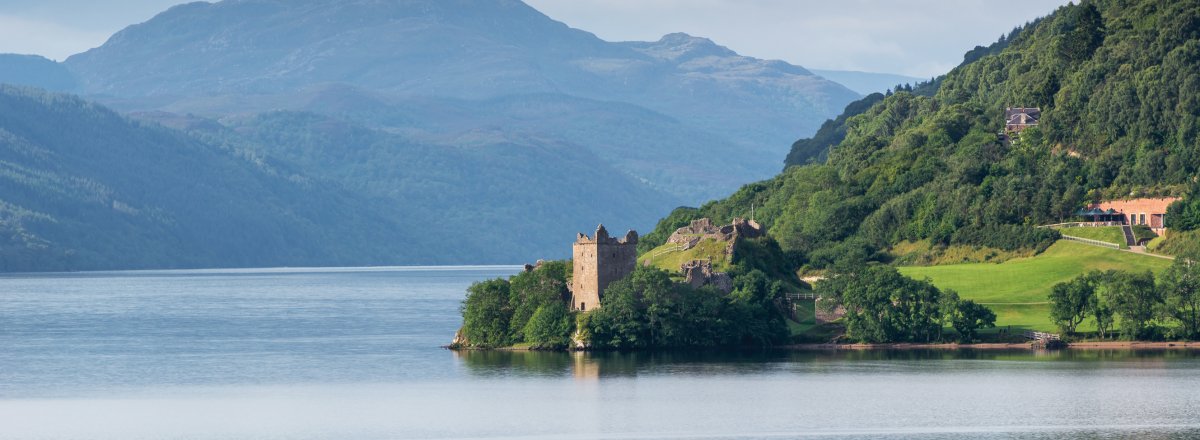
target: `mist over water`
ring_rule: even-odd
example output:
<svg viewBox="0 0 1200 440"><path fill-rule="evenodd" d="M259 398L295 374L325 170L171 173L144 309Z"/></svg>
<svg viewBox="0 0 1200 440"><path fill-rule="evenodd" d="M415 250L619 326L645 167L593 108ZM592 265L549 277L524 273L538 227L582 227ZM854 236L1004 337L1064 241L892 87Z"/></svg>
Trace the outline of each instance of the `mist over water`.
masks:
<svg viewBox="0 0 1200 440"><path fill-rule="evenodd" d="M502 352L453 352L442 349L460 323L458 306L470 282L516 273L517 267L459 267L126 272L7 276L0 279L0 439L72 439L577 438L653 439L662 438L761 439L806 437L829 438L1193 438L1200 435L1200 356L1189 352L797 352L581 354Z"/></svg>

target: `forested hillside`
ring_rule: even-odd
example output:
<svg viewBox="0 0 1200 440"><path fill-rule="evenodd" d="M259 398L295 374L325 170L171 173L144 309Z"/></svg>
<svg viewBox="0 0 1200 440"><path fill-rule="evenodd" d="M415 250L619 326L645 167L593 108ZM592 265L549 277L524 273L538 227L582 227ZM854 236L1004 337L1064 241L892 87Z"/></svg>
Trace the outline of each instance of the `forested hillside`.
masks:
<svg viewBox="0 0 1200 440"><path fill-rule="evenodd" d="M69 96L0 85L0 271L26 271L157 268L446 263L461 261L463 255L487 255L483 246L470 240L453 241L455 252L429 253L418 249L434 249L451 241L429 234L399 206L340 189L338 185L299 173L293 167L258 155L251 150L206 143L176 131L130 120L106 108Z"/></svg>
<svg viewBox="0 0 1200 440"><path fill-rule="evenodd" d="M1062 7L1049 16L1018 29L991 46L968 52L964 64L937 80L891 94L857 115L830 123L829 136L845 132L824 163L790 167L775 178L745 186L731 197L693 209L678 209L643 240L652 241L694 217L708 216L720 221L751 214L751 208L798 264L818 269L851 260L886 259L882 252L902 241L927 241L933 246L963 244L1010 250L1045 248L1056 234L1032 226L1059 221L1087 201L1106 197L1180 194L1194 180L1200 165L1200 1L1095 1ZM1042 107L1042 123L1010 140L998 135L1003 130L1005 107Z"/></svg>

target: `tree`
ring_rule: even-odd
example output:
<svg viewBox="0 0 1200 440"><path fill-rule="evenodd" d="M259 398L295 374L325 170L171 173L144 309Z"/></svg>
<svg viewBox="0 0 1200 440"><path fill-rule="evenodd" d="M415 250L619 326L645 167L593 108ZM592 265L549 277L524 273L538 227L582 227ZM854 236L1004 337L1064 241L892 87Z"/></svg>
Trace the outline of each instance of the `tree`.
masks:
<svg viewBox="0 0 1200 440"><path fill-rule="evenodd" d="M1149 339L1156 336L1149 333L1151 322L1163 303L1163 299L1160 292L1155 287L1154 275L1149 271L1140 273L1115 272L1109 278L1112 309L1119 319L1121 334L1125 339Z"/></svg>
<svg viewBox="0 0 1200 440"><path fill-rule="evenodd" d="M507 280L499 279L473 283L468 289L468 294L462 305L461 310L464 319L463 330L470 344L482 347L493 347L509 345L511 341L511 335L509 327L512 315L512 309L509 304L510 285Z"/></svg>
<svg viewBox="0 0 1200 440"><path fill-rule="evenodd" d="M509 279L510 286L508 303L512 306L513 313L509 327L512 333L511 337L514 342L525 338L524 328L533 315L535 311L544 306L566 301L569 294L567 287L566 275L571 268L567 261L550 261L543 263L534 270L517 274Z"/></svg>
<svg viewBox="0 0 1200 440"><path fill-rule="evenodd" d="M696 289L688 285L671 282L668 272L648 267L638 267L629 277L612 283L605 291L601 307L585 315L583 332L590 334L593 347L625 349L682 347L707 347L741 345L768 345L783 341L788 337L787 329L773 301L781 292L781 286L769 280L761 271L752 270L735 278L735 291L728 295L708 286Z"/></svg>
<svg viewBox="0 0 1200 440"><path fill-rule="evenodd" d="M963 300L958 302L954 309L954 316L952 320L953 326L960 336L960 342L971 342L975 340L979 329L984 328L989 328L995 326L996 315L992 310L971 300Z"/></svg>
<svg viewBox="0 0 1200 440"><path fill-rule="evenodd" d="M1058 38L1057 45L1059 55L1068 60L1077 62L1087 59L1103 41L1104 35L1103 17L1093 4L1087 3L1069 9L1057 19L1058 31L1062 33Z"/></svg>
<svg viewBox="0 0 1200 440"><path fill-rule="evenodd" d="M1166 315L1180 322L1182 336L1186 338L1195 338L1200 336L1200 264L1191 259L1179 257L1160 277L1159 287L1163 295Z"/></svg>
<svg viewBox="0 0 1200 440"><path fill-rule="evenodd" d="M959 295L956 291L948 289L942 292L940 300L939 309L942 313L939 314L938 331L938 340L944 340L943 331L946 326L953 326L953 322L955 315L955 309L961 300Z"/></svg>
<svg viewBox="0 0 1200 440"><path fill-rule="evenodd" d="M918 281L904 276L891 266L874 265L860 268L851 272L841 273L817 285L819 295L831 301L822 301L822 307L844 307L846 311L844 318L849 338L869 343L881 343L905 341L918 342L932 341L939 333L938 327L941 320L939 306L941 292L928 281Z"/></svg>
<svg viewBox="0 0 1200 440"><path fill-rule="evenodd" d="M1053 321L1066 333L1070 334L1075 333L1077 326L1085 320L1094 307L1094 302L1096 301L1095 280L1096 276L1092 274L1084 274L1070 281L1057 284L1053 287L1049 297L1051 304L1050 314Z"/></svg>
<svg viewBox="0 0 1200 440"><path fill-rule="evenodd" d="M1166 214L1166 226L1175 230L1185 231L1200 228L1200 184L1195 184L1191 188L1187 197L1176 201L1169 205Z"/></svg>
<svg viewBox="0 0 1200 440"><path fill-rule="evenodd" d="M533 348L559 349L568 347L571 342L571 333L574 327L574 317L563 302L559 301L546 304L539 307L525 325L523 331L525 341L530 343Z"/></svg>

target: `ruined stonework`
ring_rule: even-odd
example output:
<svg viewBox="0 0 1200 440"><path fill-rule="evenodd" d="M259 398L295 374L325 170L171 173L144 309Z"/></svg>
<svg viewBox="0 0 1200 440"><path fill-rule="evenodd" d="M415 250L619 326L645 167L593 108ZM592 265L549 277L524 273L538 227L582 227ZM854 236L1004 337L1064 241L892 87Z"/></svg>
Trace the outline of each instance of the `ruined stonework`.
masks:
<svg viewBox="0 0 1200 440"><path fill-rule="evenodd" d="M594 239L582 233L578 234L577 239L573 245L573 274L570 288L572 309L583 311L593 310L600 307L601 299L604 290L611 282L621 279L633 272L636 266L638 237L636 231L629 230L623 239L610 238L604 226L600 225L596 231Z"/></svg>
<svg viewBox="0 0 1200 440"><path fill-rule="evenodd" d="M707 218L702 218L693 221L687 226L678 229L668 238L667 242L681 245L683 250L691 249L704 239L712 239L728 243L726 247L726 254L732 257L737 245L737 241L742 238L754 238L764 235L763 227L753 220L747 220L740 218L735 218L731 224L718 227L712 224L711 220Z"/></svg>
<svg viewBox="0 0 1200 440"><path fill-rule="evenodd" d="M694 288L698 288L707 285L712 286L725 293L731 292L733 288L733 283L731 278L726 272L713 272L711 260L692 260L682 264L680 270L684 277L684 282Z"/></svg>

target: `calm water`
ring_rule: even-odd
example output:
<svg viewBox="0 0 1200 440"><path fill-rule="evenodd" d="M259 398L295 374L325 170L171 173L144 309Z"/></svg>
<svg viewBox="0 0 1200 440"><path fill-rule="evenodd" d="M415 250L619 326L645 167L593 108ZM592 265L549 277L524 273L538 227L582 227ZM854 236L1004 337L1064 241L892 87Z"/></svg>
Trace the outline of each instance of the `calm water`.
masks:
<svg viewBox="0 0 1200 440"><path fill-rule="evenodd" d="M456 353L441 349L459 325L458 304L470 282L512 273L514 267L301 270L180 271L18 276L0 277L0 439L247 439L572 438L654 439L896 438L1200 438L1200 355L1184 352L1112 353L942 352L854 353L808 352L715 354L646 354Z"/></svg>

